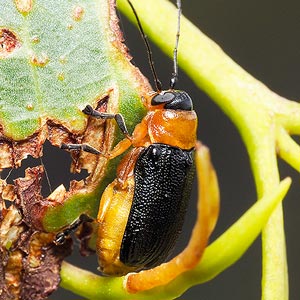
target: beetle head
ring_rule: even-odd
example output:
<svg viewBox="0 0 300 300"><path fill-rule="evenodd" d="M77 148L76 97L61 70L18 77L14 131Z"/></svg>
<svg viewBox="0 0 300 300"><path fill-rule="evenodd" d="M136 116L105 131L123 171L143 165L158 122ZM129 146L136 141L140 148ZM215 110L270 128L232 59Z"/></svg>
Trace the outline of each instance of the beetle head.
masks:
<svg viewBox="0 0 300 300"><path fill-rule="evenodd" d="M178 90L166 90L168 91L163 91L159 93L154 94L154 96L152 96L150 105L154 108L158 107L156 106L162 105L162 108L165 109L180 110L189 111L193 110L193 105L192 100L188 94L184 91Z"/></svg>

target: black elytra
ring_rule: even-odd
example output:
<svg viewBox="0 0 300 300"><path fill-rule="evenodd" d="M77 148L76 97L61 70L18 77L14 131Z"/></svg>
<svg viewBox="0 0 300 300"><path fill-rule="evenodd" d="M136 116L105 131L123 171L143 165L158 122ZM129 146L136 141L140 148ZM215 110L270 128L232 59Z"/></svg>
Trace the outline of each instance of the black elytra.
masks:
<svg viewBox="0 0 300 300"><path fill-rule="evenodd" d="M139 269L152 268L164 262L173 248L182 228L187 207L190 196L193 177L195 171L193 155L194 150L183 150L179 148L164 144L152 144L144 149L137 160L134 171L135 187L133 201L126 227L123 237L120 252L120 259L126 266L134 266Z"/></svg>

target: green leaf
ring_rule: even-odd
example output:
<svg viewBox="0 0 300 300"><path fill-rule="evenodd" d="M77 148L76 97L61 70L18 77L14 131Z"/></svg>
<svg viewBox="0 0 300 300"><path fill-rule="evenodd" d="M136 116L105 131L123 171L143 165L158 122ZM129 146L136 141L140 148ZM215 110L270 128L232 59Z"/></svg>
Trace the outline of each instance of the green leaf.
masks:
<svg viewBox="0 0 300 300"><path fill-rule="evenodd" d="M1 4L0 17L0 91L0 121L1 133L6 139L21 142L38 134L42 144L47 137L56 146L75 137L77 142L89 136L88 142L93 142L98 149L105 144L108 152L123 136L113 120L107 121L108 126L103 127L104 137L93 136L93 129L87 129L88 119L81 111L88 104L97 107L108 95L107 110L113 113L120 112L124 117L130 132L144 115L145 110L140 97L150 90L148 83L137 69L131 65L127 50L121 42L122 36L119 30L113 4L106 1L64 1L44 0L3 0ZM54 205L58 195L52 196L52 206L42 206L43 216L41 222L44 230L55 231L71 222L84 212L96 217L101 192L114 177L119 158L109 162L92 156L80 158L79 168L87 168L91 174L84 183L65 194L58 204ZM55 135L49 133L52 128L58 128L62 131ZM16 44L15 48L11 47L12 41ZM22 150L25 157L27 148Z"/></svg>
<svg viewBox="0 0 300 300"><path fill-rule="evenodd" d="M25 14L19 11L14 1L10 0L3 0L1 4L0 17L0 28L8 29L15 34L20 44L18 48L6 57L0 60L0 116L5 136L17 140L25 139L35 133L48 119L66 126L71 132L83 132L86 122L86 117L80 111L89 103L94 103L116 85L119 89L119 93L127 95L122 101L122 105L133 106L138 102L136 89L136 84L128 85L129 78L134 79L131 68L121 68L120 65L126 64L125 57L113 44L113 38L118 43L112 29L108 30L110 13L107 1L60 1L58 6L56 1L34 0L31 11ZM82 15L80 19L75 18L76 10L82 10ZM134 121L129 121L130 128ZM129 95L132 97L129 102Z"/></svg>

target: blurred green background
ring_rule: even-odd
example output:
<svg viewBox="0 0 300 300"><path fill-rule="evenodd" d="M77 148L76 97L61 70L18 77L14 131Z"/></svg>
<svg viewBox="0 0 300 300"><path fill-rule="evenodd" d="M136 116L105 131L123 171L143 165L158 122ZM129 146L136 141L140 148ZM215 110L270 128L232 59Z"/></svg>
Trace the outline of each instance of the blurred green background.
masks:
<svg viewBox="0 0 300 300"><path fill-rule="evenodd" d="M182 0L183 13L206 34L220 45L226 53L251 74L279 94L291 99L298 99L300 92L299 76L300 70L300 2L295 0L280 1L276 0L253 0L249 1L233 0ZM212 239L218 236L247 210L256 199L256 194L247 154L236 128L221 110L204 94L196 88L193 82L180 71L179 80L176 88L188 91L193 99L199 119L199 139L209 146L214 164L218 174L221 193L221 214ZM193 288L186 292L180 299L191 300L199 299L206 300L255 300L260 299L261 264L260 241L259 238L243 257L233 266L208 283ZM299 299L300 257L299 230L300 226L300 210L299 197L300 193L299 174L284 163L279 161L281 177L292 176L293 182L292 187L284 203L288 260L290 281L290 300ZM142 41L136 28L123 17L121 26L125 32L124 36L135 63L149 79L152 84L152 79L147 60L146 52ZM160 50L153 46L153 52L158 74L165 87L168 87L172 66L172 62L163 55ZM187 241L195 217L194 210L196 191L195 189L183 235L177 250L178 252ZM95 257L81 259L76 252L73 257L68 260L96 272L97 263ZM50 299L62 300L79 299L79 297L61 289ZM52 170L50 165L45 162L50 178ZM52 175L57 174L57 167Z"/></svg>

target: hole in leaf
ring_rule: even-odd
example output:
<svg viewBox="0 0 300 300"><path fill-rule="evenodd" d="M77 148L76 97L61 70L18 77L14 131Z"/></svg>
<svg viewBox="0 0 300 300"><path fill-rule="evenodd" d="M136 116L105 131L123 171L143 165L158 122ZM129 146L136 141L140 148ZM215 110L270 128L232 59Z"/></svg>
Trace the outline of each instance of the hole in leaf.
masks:
<svg viewBox="0 0 300 300"><path fill-rule="evenodd" d="M2 28L1 30L0 28L0 59L6 57L16 49L20 48L21 44L15 33L14 33L10 30L6 28Z"/></svg>
<svg viewBox="0 0 300 300"><path fill-rule="evenodd" d="M7 183L12 184L14 180L20 177L24 177L25 169L39 165L43 165L45 169L45 173L43 177L42 188L42 194L45 198L60 185L63 184L68 191L70 185L70 181L75 180L79 181L87 177L89 173L85 170L82 170L81 173L76 174L70 173L71 158L69 153L51 145L51 143L47 140L43 146L43 154L42 158L34 158L30 156L22 161L22 164L20 168L14 169L9 168L5 169L1 172L1 178L5 180L7 176Z"/></svg>
<svg viewBox="0 0 300 300"><path fill-rule="evenodd" d="M47 172L52 189L53 190L61 184L63 184L68 191L70 185L70 181L75 180L79 181L85 178L89 175L87 171L83 169L80 173L70 173L71 157L69 153L60 149L60 148L52 146L50 142L46 141L46 143L44 144L42 161ZM44 179L42 193L44 196L44 193L49 194L49 187L46 179L44 175Z"/></svg>

